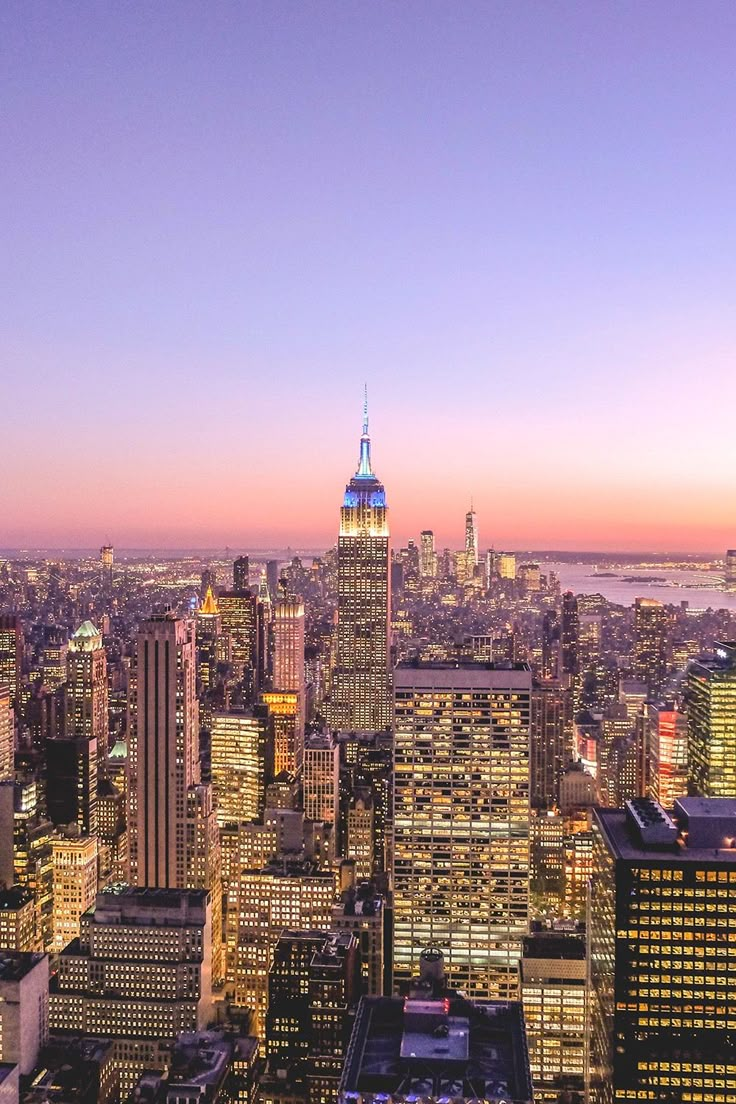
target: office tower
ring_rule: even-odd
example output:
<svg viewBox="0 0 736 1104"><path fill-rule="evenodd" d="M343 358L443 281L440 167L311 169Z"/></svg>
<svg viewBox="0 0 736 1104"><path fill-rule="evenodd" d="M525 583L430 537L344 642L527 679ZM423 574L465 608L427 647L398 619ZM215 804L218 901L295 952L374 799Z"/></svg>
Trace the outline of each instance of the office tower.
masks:
<svg viewBox="0 0 736 1104"><path fill-rule="evenodd" d="M434 533L430 530L423 530L420 535L420 573L422 578L426 579L435 577L437 573L437 560L434 545Z"/></svg>
<svg viewBox="0 0 736 1104"><path fill-rule="evenodd" d="M685 687L685 699L688 724L688 745L689 793L711 797L725 797L736 795L736 642L717 642L714 659L693 662L688 670Z"/></svg>
<svg viewBox="0 0 736 1104"><path fill-rule="evenodd" d="M260 702L269 710L273 734L273 774L276 779L284 772L292 779L301 769L303 758L303 724L301 718L300 694L296 691L265 691L260 696Z"/></svg>
<svg viewBox="0 0 736 1104"><path fill-rule="evenodd" d="M108 544L100 548L100 560L101 580L103 592L108 597L112 596L113 584L114 552L114 548Z"/></svg>
<svg viewBox="0 0 736 1104"><path fill-rule="evenodd" d="M0 955L0 1063L18 1066L21 1076L26 1077L32 1073L38 1060L40 1048L46 1043L48 1028L48 1012L49 958L44 954L3 951ZM2 1085L0 1085L0 1100L2 1096Z"/></svg>
<svg viewBox="0 0 736 1104"><path fill-rule="evenodd" d="M12 706L17 710L20 705L22 681L23 631L20 620L14 615L0 615L0 686L6 686L10 688Z"/></svg>
<svg viewBox="0 0 736 1104"><path fill-rule="evenodd" d="M509 1104L532 1104L532 1089L522 1007L516 1002L476 1001L450 993L438 999L404 999L397 997L367 997L362 1000L355 1019L338 1096L339 1104L359 1100L364 1104L393 1104L413 1098L431 1104L448 1099L458 1103L481 1100Z"/></svg>
<svg viewBox="0 0 736 1104"><path fill-rule="evenodd" d="M337 657L329 719L333 728L376 731L387 727L391 721L389 654L390 581L389 574L389 536L385 489L372 471L366 403L358 469L346 488L342 506L338 547L338 602Z"/></svg>
<svg viewBox="0 0 736 1104"><path fill-rule="evenodd" d="M243 870L239 882L237 957L235 984L236 1002L252 1010L251 1032L262 1036L265 1030L268 1005L268 971L279 935L286 929L328 928L335 895L335 876L332 870L317 869L312 862L277 860L258 870Z"/></svg>
<svg viewBox="0 0 736 1104"><path fill-rule="evenodd" d="M588 1018L586 944L583 936L545 930L525 938L520 966L521 992L535 1103L557 1104L564 1092L580 1094L580 1100L585 1099L587 1064Z"/></svg>
<svg viewBox="0 0 736 1104"><path fill-rule="evenodd" d="M69 642L65 630L54 626L46 626L44 630L43 659L42 678L44 687L51 691L58 690L65 682L67 678L67 655Z"/></svg>
<svg viewBox="0 0 736 1104"><path fill-rule="evenodd" d="M296 695L297 712L291 715L279 710L282 717L290 716L290 722L284 721L277 726L275 753L275 774L286 771L294 775L301 767L302 762L306 703L306 691L304 661L305 627L305 614L303 601L295 595L290 595L282 590L275 603L273 622L273 691L284 694Z"/></svg>
<svg viewBox="0 0 736 1104"><path fill-rule="evenodd" d="M230 821L257 820L263 813L266 782L271 777L273 769L273 737L268 708L262 704L251 708L214 713L212 720L211 741L211 763L212 783L218 824L223 825Z"/></svg>
<svg viewBox="0 0 736 1104"><path fill-rule="evenodd" d="M196 665L194 623L170 613L154 616L140 627L137 638L135 661L135 710L131 710L128 737L129 815L131 881L134 885L184 889L187 884L186 824L187 816L187 789L200 781L198 750L199 738L195 678Z"/></svg>
<svg viewBox="0 0 736 1104"><path fill-rule="evenodd" d="M206 692L215 686L217 679L217 667L219 659L219 642L222 630L220 614L211 586L208 586L202 604L198 609L196 615L197 684L201 692Z"/></svg>
<svg viewBox="0 0 736 1104"><path fill-rule="evenodd" d="M210 964L212 953L212 922L210 896L206 891L120 887L98 894L94 906L82 916L80 938L59 955L58 968L50 986L49 1017L51 1030L93 1033L113 1040L113 1058L120 1075L121 1099L126 1099L142 1069L164 1069L168 1064L168 1046L179 1033L205 1028L212 1015Z"/></svg>
<svg viewBox="0 0 736 1104"><path fill-rule="evenodd" d="M104 763L108 748L108 689L106 656L101 632L88 620L82 623L74 633L69 643L66 666L65 734L67 738L81 737L96 741L98 754Z"/></svg>
<svg viewBox="0 0 736 1104"><path fill-rule="evenodd" d="M13 778L14 766L14 722L12 706L11 691L7 685L0 685L0 781Z"/></svg>
<svg viewBox="0 0 736 1104"><path fill-rule="evenodd" d="M371 996L383 995L384 989L384 963L385 919L384 900L371 883L364 883L357 886L349 886L340 894L340 900L332 906L331 930L339 932L346 931L352 933L357 939L359 944L364 994Z"/></svg>
<svg viewBox="0 0 736 1104"><path fill-rule="evenodd" d="M376 874L386 869L387 834L390 834L393 794L393 737L387 733L361 733L357 734L339 734L338 738L350 771L350 786L353 793L367 789L372 795L374 830L374 861Z"/></svg>
<svg viewBox="0 0 736 1104"><path fill-rule="evenodd" d="M669 617L667 608L660 602L653 599L637 598L635 602L634 624L633 670L636 678L647 685L650 696L655 697L661 691L668 668L668 653Z"/></svg>
<svg viewBox="0 0 736 1104"><path fill-rule="evenodd" d="M265 570L266 581L270 595L273 599L277 595L279 587L279 562L275 560L266 561Z"/></svg>
<svg viewBox="0 0 736 1104"><path fill-rule="evenodd" d="M302 782L305 817L310 820L323 821L332 825L337 825L339 806L339 747L330 734L313 734L307 738L305 745Z"/></svg>
<svg viewBox="0 0 736 1104"><path fill-rule="evenodd" d="M238 557L234 562L233 567L233 586L235 591L241 591L248 590L249 586L249 557L246 555Z"/></svg>
<svg viewBox="0 0 736 1104"><path fill-rule="evenodd" d="M52 951L59 952L80 935L80 918L94 903L97 891L98 863L98 842L96 836L60 836L52 838L53 885L53 936Z"/></svg>
<svg viewBox="0 0 736 1104"><path fill-rule="evenodd" d="M41 810L37 781L19 782L6 781L0 784L0 881L7 886L19 886L28 890L33 894L35 931L33 950L49 950L53 941L53 868L51 842L53 827Z"/></svg>
<svg viewBox="0 0 736 1104"><path fill-rule="evenodd" d="M249 590L223 591L218 596L218 607L220 614L222 630L230 638L233 668L236 679L243 682L250 698L258 691L260 670L258 600Z"/></svg>
<svg viewBox="0 0 736 1104"><path fill-rule="evenodd" d="M9 951L28 952L36 950L38 946L36 927L35 904L33 894L27 887L17 885L10 888L0 889L0 951Z"/></svg>
<svg viewBox="0 0 736 1104"><path fill-rule="evenodd" d="M57 828L76 824L81 834L96 835L98 828L98 763L97 740L84 737L65 737L49 740L46 745L46 806L49 819Z"/></svg>
<svg viewBox="0 0 736 1104"><path fill-rule="evenodd" d="M662 704L651 704L647 707L648 741L651 769L650 795L666 809L672 808L676 798L686 795L688 791L688 727L686 714L675 708L673 701Z"/></svg>
<svg viewBox="0 0 736 1104"><path fill-rule="evenodd" d="M736 945L730 936L730 918L736 908L736 802L732 798L679 798L674 805L674 820L656 803L646 798L627 803L626 810L599 809L594 812L595 847L590 909L590 939L592 1002L591 1063L593 1100L598 1104L644 1100L714 1104L736 1099Z"/></svg>
<svg viewBox="0 0 736 1104"><path fill-rule="evenodd" d="M353 798L347 813L347 839L344 853L355 862L355 876L358 881L370 879L373 875L375 850L374 841L375 837L373 800L370 791L364 791Z"/></svg>
<svg viewBox="0 0 736 1104"><path fill-rule="evenodd" d="M479 561L478 548L479 550L477 519L476 514L471 503L471 509L466 513L465 522L465 544L466 568L468 576L472 576L473 572Z"/></svg>
<svg viewBox="0 0 736 1104"><path fill-rule="evenodd" d="M542 651L541 676L544 681L558 680L562 674L562 664L560 634L560 621L556 610L551 610L544 614L542 625Z"/></svg>
<svg viewBox="0 0 736 1104"><path fill-rule="evenodd" d="M530 820L530 916L564 916L565 868L565 821L559 813L544 809L533 810Z"/></svg>
<svg viewBox="0 0 736 1104"><path fill-rule="evenodd" d="M516 557L514 553L502 552L496 553L496 567L498 572L499 578L512 581L516 579Z"/></svg>
<svg viewBox="0 0 736 1104"><path fill-rule="evenodd" d="M530 777L530 804L536 808L549 808L558 806L560 780L572 753L573 698L571 690L562 686L559 682L542 682L534 681L531 699Z"/></svg>
<svg viewBox="0 0 736 1104"><path fill-rule="evenodd" d="M167 613L154 616L140 626L130 678L128 736L128 810L130 881L134 886L205 890L211 892L213 925L211 972L217 981L221 976L221 903L219 838L210 785L200 783L198 710L195 689L196 667L195 622Z"/></svg>
<svg viewBox="0 0 736 1104"><path fill-rule="evenodd" d="M395 675L394 845L393 864L394 906L394 987L410 980L422 950L431 945L445 954L451 985L472 997L512 998L518 991L518 961L528 922L529 866L529 762L531 676L528 666L455 665L435 664L397 667Z"/></svg>
<svg viewBox="0 0 736 1104"><path fill-rule="evenodd" d="M571 676L577 675L579 671L578 644L579 638L579 619L577 599L573 593L568 591L562 596L561 621L561 653L562 671Z"/></svg>
<svg viewBox="0 0 736 1104"><path fill-rule="evenodd" d="M726 552L725 567L725 585L727 590L736 590L736 549L730 549Z"/></svg>

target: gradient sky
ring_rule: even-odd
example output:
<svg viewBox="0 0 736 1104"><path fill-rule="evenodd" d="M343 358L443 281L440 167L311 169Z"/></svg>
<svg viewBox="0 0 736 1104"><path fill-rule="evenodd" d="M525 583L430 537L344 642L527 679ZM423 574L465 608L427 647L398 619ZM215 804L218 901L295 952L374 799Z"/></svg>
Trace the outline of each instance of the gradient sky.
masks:
<svg viewBox="0 0 736 1104"><path fill-rule="evenodd" d="M201 546L328 545L335 538L342 487L356 466L363 381L368 380L375 468L386 486L397 541L432 526L439 544L462 545L464 512L473 494L483 547L721 550L736 543L736 5L730 2L422 2L51 3L11 0L0 8L1 147L0 360L3 447L0 456L0 546Z"/></svg>

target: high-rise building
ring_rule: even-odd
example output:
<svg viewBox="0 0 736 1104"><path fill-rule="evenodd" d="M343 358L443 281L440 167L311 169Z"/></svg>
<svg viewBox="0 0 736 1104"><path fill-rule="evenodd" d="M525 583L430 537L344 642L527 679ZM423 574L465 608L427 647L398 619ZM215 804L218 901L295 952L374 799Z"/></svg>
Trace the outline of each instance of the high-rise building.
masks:
<svg viewBox="0 0 736 1104"><path fill-rule="evenodd" d="M648 736L647 742L650 762L650 792L652 797L667 809L673 808L676 798L686 795L688 791L688 727L686 714L675 708L673 701L661 704L650 704L647 708Z"/></svg>
<svg viewBox="0 0 736 1104"><path fill-rule="evenodd" d="M130 882L141 887L207 890L211 893L213 924L211 973L218 980L221 975L221 869L216 816L209 784L201 784L196 676L195 626L193 621L167 613L154 616L140 626L130 678L128 736L128 806Z"/></svg>
<svg viewBox="0 0 736 1104"><path fill-rule="evenodd" d="M714 659L693 662L688 669L685 690L685 696L688 728L688 747L689 793L712 797L725 797L736 795L736 642L717 642Z"/></svg>
<svg viewBox="0 0 736 1104"><path fill-rule="evenodd" d="M104 759L108 750L108 691L106 655L101 632L88 620L82 623L72 636L67 653L67 679L65 709L65 735L69 738L82 737L96 741L98 755Z"/></svg>
<svg viewBox="0 0 736 1104"><path fill-rule="evenodd" d="M7 685L0 685L0 781L13 778L14 766L14 724L11 691Z"/></svg>
<svg viewBox="0 0 736 1104"><path fill-rule="evenodd" d="M249 558L246 554L235 559L233 566L233 586L235 591L243 591L249 589Z"/></svg>
<svg viewBox="0 0 736 1104"><path fill-rule="evenodd" d="M59 952L79 936L81 915L94 904L97 891L98 865L98 836L59 836L52 839L53 883L53 951Z"/></svg>
<svg viewBox="0 0 736 1104"><path fill-rule="evenodd" d="M407 983L415 971L421 951L430 945L444 952L451 985L472 997L512 998L518 991L518 961L528 926L529 870L529 746L532 674L526 665L400 665L395 672L394 862L394 984Z"/></svg>
<svg viewBox="0 0 736 1104"><path fill-rule="evenodd" d="M329 715L332 728L375 731L387 727L391 721L389 620L390 608L389 535L385 489L372 471L366 403L358 469L346 488L342 506L338 547L338 600L337 657Z"/></svg>
<svg viewBox="0 0 736 1104"><path fill-rule="evenodd" d="M65 629L54 626L46 626L44 630L43 659L42 675L44 688L51 691L58 690L67 680L67 656L69 643Z"/></svg>
<svg viewBox="0 0 736 1104"><path fill-rule="evenodd" d="M355 861L355 876L358 881L370 879L374 873L375 841L374 806L370 791L364 791L353 798L347 813L347 838L344 854Z"/></svg>
<svg viewBox="0 0 736 1104"><path fill-rule="evenodd" d="M656 803L646 798L627 803L625 810L599 808L594 813L594 853L589 930L592 996L591 1056L592 1100L597 1104L627 1103L641 1100L722 1104L736 1098L736 945L730 936L730 919L736 909L736 799L679 798L675 803L674 820Z"/></svg>
<svg viewBox="0 0 736 1104"><path fill-rule="evenodd" d="M506 552L498 552L495 561L498 574L501 579L511 580L515 580L516 576L516 557L514 553Z"/></svg>
<svg viewBox="0 0 736 1104"><path fill-rule="evenodd" d="M535 1103L559 1104L563 1093L579 1094L578 1099L585 1099L588 1058L588 997L586 946L583 936L553 931L542 931L525 938L520 966L521 992Z"/></svg>
<svg viewBox="0 0 736 1104"><path fill-rule="evenodd" d="M131 711L128 734L129 816L131 878L134 885L164 888L185 888L187 884L186 823L187 819L187 789L200 781L198 714L195 686L196 664L194 623L169 613L155 616L140 626L136 645L134 707Z"/></svg>
<svg viewBox="0 0 736 1104"><path fill-rule="evenodd" d="M100 564L102 589L105 597L109 599L112 595L113 589L114 551L113 546L105 545L100 548Z"/></svg>
<svg viewBox="0 0 736 1104"><path fill-rule="evenodd" d="M530 801L534 808L549 808L559 806L559 790L561 777L572 755L573 701L572 691L555 681L534 681L531 699L530 779Z"/></svg>
<svg viewBox="0 0 736 1104"><path fill-rule="evenodd" d="M471 504L470 510L466 513L465 522L465 544L466 568L468 575L472 574L479 561L479 548L477 518L476 512Z"/></svg>
<svg viewBox="0 0 736 1104"><path fill-rule="evenodd" d="M20 702L22 682L22 665L24 641L22 625L18 617L8 614L0 615L0 686L9 686L13 708L18 709Z"/></svg>
<svg viewBox="0 0 736 1104"><path fill-rule="evenodd" d="M95 835L98 829L98 764L97 739L84 737L64 737L48 740L45 751L47 779L46 784L46 805L49 818L56 827L64 827L75 824L84 835Z"/></svg>
<svg viewBox="0 0 736 1104"><path fill-rule="evenodd" d="M216 600L211 586L208 585L202 605L197 609L196 620L197 679L198 688L204 693L212 689L217 679L217 667L220 654L219 645L222 629L220 616Z"/></svg>
<svg viewBox="0 0 736 1104"><path fill-rule="evenodd" d="M279 726L281 738L277 740L275 751L275 774L285 771L294 775L301 768L303 752L306 700L304 656L305 634L305 614L303 600L282 590L275 604L272 626L273 636L273 692L296 694L297 710L289 724L285 722Z"/></svg>
<svg viewBox="0 0 736 1104"><path fill-rule="evenodd" d="M670 623L667 607L657 600L636 597L634 613L634 633L633 666L635 678L647 684L650 696L656 697L662 689L668 667L668 642Z"/></svg>
<svg viewBox="0 0 736 1104"><path fill-rule="evenodd" d="M120 1074L121 1099L126 1099L142 1069L164 1069L168 1064L168 1048L178 1034L205 1028L212 1015L211 957L212 921L210 897L206 891L119 887L99 894L94 905L81 918L79 939L66 948L59 957L57 971L51 983L49 1005L50 1028L54 1031L72 1031L112 1038L114 1062Z"/></svg>
<svg viewBox="0 0 736 1104"><path fill-rule="evenodd" d="M269 710L273 734L273 774L276 779L285 771L291 778L301 770L303 759L304 726L302 716L301 696L298 691L274 691L263 692L260 696L260 702Z"/></svg>
<svg viewBox="0 0 736 1104"><path fill-rule="evenodd" d="M259 675L260 667L258 598L249 589L221 591L217 600L223 632L229 636L234 673L236 678L243 681L247 691L251 698L255 695L260 684Z"/></svg>
<svg viewBox="0 0 736 1104"><path fill-rule="evenodd" d="M560 624L561 656L562 672L572 677L576 676L579 671L579 616L577 598L573 593L568 591L562 597L561 619Z"/></svg>
<svg viewBox="0 0 736 1104"><path fill-rule="evenodd" d="M339 806L339 746L330 734L315 734L308 737L305 744L302 780L305 817L310 820L323 821L332 825L337 825Z"/></svg>
<svg viewBox="0 0 736 1104"><path fill-rule="evenodd" d="M258 819L263 814L266 783L273 771L273 739L268 708L262 704L251 708L214 713L212 720L211 741L211 773L218 823L222 825L234 821Z"/></svg>
<svg viewBox="0 0 736 1104"><path fill-rule="evenodd" d="M432 530L423 530L420 535L420 574L422 578L426 579L435 577L437 573L437 559L434 544L434 534Z"/></svg>

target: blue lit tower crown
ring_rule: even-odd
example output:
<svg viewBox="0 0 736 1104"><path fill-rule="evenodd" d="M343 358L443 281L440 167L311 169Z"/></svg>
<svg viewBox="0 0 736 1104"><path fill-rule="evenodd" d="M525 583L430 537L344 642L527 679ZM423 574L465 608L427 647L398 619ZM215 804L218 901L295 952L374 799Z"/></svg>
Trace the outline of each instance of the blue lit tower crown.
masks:
<svg viewBox="0 0 736 1104"><path fill-rule="evenodd" d="M389 633L390 591L389 535L385 489L372 470L366 404L364 414L358 469L346 488L342 504L338 545L338 599L337 662L334 674L331 719L332 726L359 730L380 730L390 723L391 711L389 670L390 638Z"/></svg>

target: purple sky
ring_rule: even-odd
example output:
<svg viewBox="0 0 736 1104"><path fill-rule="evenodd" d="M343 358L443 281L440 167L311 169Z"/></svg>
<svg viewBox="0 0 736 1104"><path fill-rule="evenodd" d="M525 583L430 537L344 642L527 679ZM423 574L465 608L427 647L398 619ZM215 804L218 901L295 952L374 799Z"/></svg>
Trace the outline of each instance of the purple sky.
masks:
<svg viewBox="0 0 736 1104"><path fill-rule="evenodd" d="M332 542L342 486L356 465L363 380L369 383L375 467L386 484L397 540L433 526L440 544L462 544L464 510L473 494L484 546L719 549L736 544L733 485L736 464L736 4L707 2L459 3L11 3L0 7L2 190L0 345L4 443L0 465L0 547L20 544L219 545Z"/></svg>

